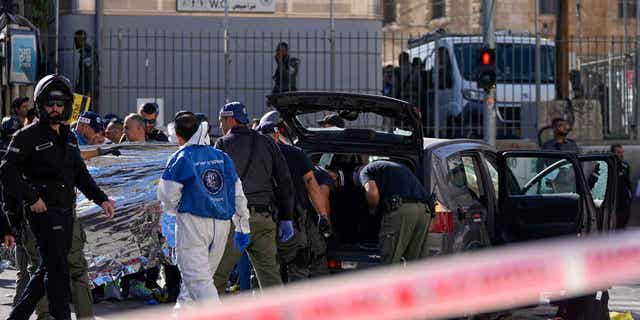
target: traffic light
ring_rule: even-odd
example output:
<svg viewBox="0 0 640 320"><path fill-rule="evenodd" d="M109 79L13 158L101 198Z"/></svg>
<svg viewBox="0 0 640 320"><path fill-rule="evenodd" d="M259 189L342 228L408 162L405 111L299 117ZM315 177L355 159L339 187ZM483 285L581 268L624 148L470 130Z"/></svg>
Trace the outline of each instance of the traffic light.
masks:
<svg viewBox="0 0 640 320"><path fill-rule="evenodd" d="M479 49L478 55L477 68L477 87L483 89L487 91L491 89L495 86L496 82L496 70L495 53L495 49L492 49L485 47Z"/></svg>

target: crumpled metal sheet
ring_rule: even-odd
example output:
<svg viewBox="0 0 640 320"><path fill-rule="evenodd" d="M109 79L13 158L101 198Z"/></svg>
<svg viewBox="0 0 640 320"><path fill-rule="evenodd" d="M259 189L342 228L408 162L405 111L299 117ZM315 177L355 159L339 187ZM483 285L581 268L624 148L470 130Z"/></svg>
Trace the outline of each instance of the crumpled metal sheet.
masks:
<svg viewBox="0 0 640 320"><path fill-rule="evenodd" d="M103 214L102 209L87 199L79 191L76 210L79 220L86 234L85 254L89 267L89 278L93 285L98 286L127 274L156 266L161 263L172 263L174 254L172 247L161 234L162 229L172 233L175 220L164 214L156 195L157 185L169 157L178 147L174 145L129 145L122 148L120 157L111 156L99 157L86 161L89 170L99 186L110 198L116 201L116 216L112 219L107 219Z"/></svg>

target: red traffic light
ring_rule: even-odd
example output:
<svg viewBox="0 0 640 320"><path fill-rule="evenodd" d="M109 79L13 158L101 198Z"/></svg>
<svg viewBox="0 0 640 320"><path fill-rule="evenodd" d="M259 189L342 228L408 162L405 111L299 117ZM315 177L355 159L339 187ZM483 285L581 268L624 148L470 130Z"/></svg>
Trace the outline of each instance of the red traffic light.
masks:
<svg viewBox="0 0 640 320"><path fill-rule="evenodd" d="M481 58L483 66L484 65L488 65L492 64L491 58L492 58L490 53L485 51L485 52L482 53L482 58Z"/></svg>

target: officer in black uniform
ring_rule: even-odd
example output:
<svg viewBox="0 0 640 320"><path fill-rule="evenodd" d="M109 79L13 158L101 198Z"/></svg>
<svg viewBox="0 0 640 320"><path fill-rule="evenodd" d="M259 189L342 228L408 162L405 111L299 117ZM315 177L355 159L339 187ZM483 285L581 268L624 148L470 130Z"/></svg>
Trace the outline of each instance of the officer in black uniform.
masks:
<svg viewBox="0 0 640 320"><path fill-rule="evenodd" d="M293 180L295 196L294 222L295 230L295 236L289 241L279 243L278 250L284 273L288 277L282 280L290 282L306 279L310 277L311 249L311 237L317 221L322 221L321 225L327 227L329 223L327 210L328 200L323 198L313 170L313 164L307 155L300 149L283 142L284 137L281 137L282 125L278 122L265 121L258 126L256 130L274 139L285 159Z"/></svg>
<svg viewBox="0 0 640 320"><path fill-rule="evenodd" d="M50 315L55 319L70 319L70 311L69 304L71 300L69 266L67 257L71 246L73 225L73 210L76 198L75 189L76 187L90 199L103 208L108 219L114 216L115 202L109 199L99 188L90 175L82 158L75 138L68 125L64 124L69 118L71 113L72 91L69 79L59 75L48 75L39 81L34 92L35 104L39 111L39 122L18 131L13 137L8 152L0 165L1 179L3 184L7 189L7 194L27 206L26 214L30 226L36 238L41 258L41 262L37 272L30 280L26 290L17 306L12 310L9 319L28 319L33 312L38 301L46 293L49 303Z"/></svg>
<svg viewBox="0 0 640 320"><path fill-rule="evenodd" d="M379 243L382 262L386 264L399 263L403 257L408 261L424 258L424 248L426 247L427 235L430 219L430 214L426 205L428 198L423 186L410 169L401 164L389 161L375 161L357 170L360 184L365 187L367 203L371 209L379 209L383 214L379 237Z"/></svg>
<svg viewBox="0 0 640 320"><path fill-rule="evenodd" d="M225 135L216 141L215 147L228 154L233 159L247 199L250 212L251 243L247 249L250 258L258 277L261 288L282 284L279 265L277 261L277 240L288 241L294 234L292 218L294 202L292 181L286 161L274 141L247 127L249 120L245 106L237 101L224 105L219 114L221 130ZM232 231L221 262L214 276L215 284L219 294L223 294L227 282L235 264L240 260L240 252L233 247Z"/></svg>

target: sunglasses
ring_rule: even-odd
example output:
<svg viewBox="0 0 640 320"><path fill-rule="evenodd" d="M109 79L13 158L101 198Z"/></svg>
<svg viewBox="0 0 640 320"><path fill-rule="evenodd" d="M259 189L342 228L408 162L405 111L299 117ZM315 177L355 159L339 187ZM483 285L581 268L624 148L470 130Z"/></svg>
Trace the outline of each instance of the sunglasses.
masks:
<svg viewBox="0 0 640 320"><path fill-rule="evenodd" d="M154 119L146 119L144 120L145 124L154 125L156 124L156 120Z"/></svg>

